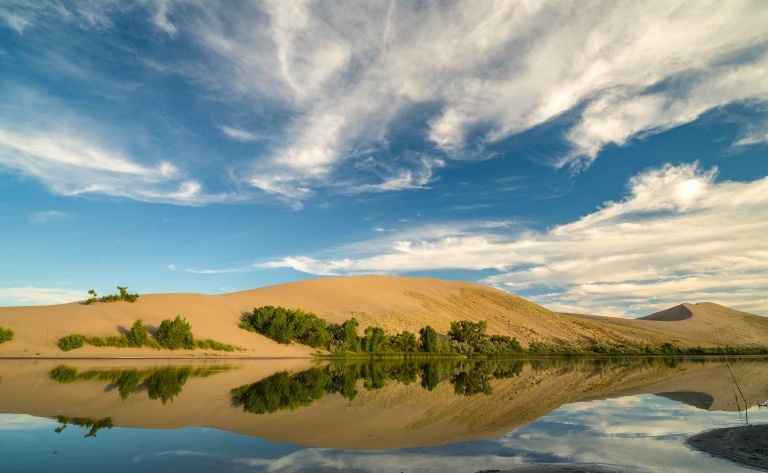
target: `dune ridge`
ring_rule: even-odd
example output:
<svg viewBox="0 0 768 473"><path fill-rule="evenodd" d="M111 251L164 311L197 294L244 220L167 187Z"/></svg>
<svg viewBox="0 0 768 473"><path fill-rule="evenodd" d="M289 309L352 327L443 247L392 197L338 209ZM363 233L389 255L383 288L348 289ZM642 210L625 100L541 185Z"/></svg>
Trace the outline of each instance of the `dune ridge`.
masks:
<svg viewBox="0 0 768 473"><path fill-rule="evenodd" d="M181 315L191 323L196 337L213 339L246 348L244 352L217 354L223 357L285 358L308 357L316 350L296 344L282 345L259 335L237 328L242 315L257 306L275 305L312 311L330 322L340 322L355 316L363 326L376 324L391 333L407 330L415 332L427 324L444 334L454 320L487 320L489 333L514 336L525 346L534 341L588 346L595 343L646 344L658 345L668 342L683 346L745 346L763 344L768 340L768 319L709 303L687 304L641 319L626 319L556 313L525 299L491 287L469 282L387 276L364 276L308 280L213 296L189 293L143 295L134 303L120 302L91 304L75 303L52 306L0 308L0 326L12 328L16 333L14 340L0 345L0 357L25 357L92 358L131 357L164 358L205 356L205 351L100 348L88 346L69 352L61 352L55 344L60 337L77 332L92 336L113 336L129 328L135 319L142 318L152 331L165 319ZM690 317L682 318L677 314L685 309L691 312Z"/></svg>

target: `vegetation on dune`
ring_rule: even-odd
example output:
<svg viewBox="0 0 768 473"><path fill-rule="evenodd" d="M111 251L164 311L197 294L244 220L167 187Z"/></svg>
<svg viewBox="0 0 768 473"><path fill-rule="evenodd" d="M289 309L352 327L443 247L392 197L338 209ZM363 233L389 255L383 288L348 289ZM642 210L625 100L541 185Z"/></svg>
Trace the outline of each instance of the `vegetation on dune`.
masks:
<svg viewBox="0 0 768 473"><path fill-rule="evenodd" d="M246 350L243 348L210 339L195 340L191 330L191 325L179 316L174 319L164 319L157 331L155 339L151 337L146 326L140 318L136 320L129 331L125 334L103 337L95 336L89 337L79 334L72 334L60 339L57 344L62 351L69 351L84 346L86 343L96 347L135 348L148 347L156 349L200 349L230 352Z"/></svg>
<svg viewBox="0 0 768 473"><path fill-rule="evenodd" d="M181 349L194 349L196 345L194 337L192 333L191 325L184 319L183 320L178 314L174 320L166 319L161 322L156 334L156 338L161 347L172 350Z"/></svg>
<svg viewBox="0 0 768 473"><path fill-rule="evenodd" d="M84 436L85 438L96 437L97 431L104 429L111 429L113 425L112 419L109 417L98 420L87 418L71 418L64 416L58 416L57 421L62 425L54 430L56 434L60 433L66 429L67 425L74 425L81 428L86 428L90 431Z"/></svg>
<svg viewBox="0 0 768 473"><path fill-rule="evenodd" d="M335 354L414 354L418 353L452 355L491 355L507 353L519 353L523 351L518 341L505 336L490 337L486 334L487 324L484 320L476 323L469 321L454 322L449 333L450 342L443 341L432 327L428 326L420 330L418 340L415 334L407 331L388 336L383 328L375 326L369 326L364 329L362 338L358 334L359 323L354 317L341 324L334 323L328 324L314 313L271 306L256 307L252 314L248 314L240 323L241 328L264 335L271 339L283 344L297 342L315 348L325 349Z"/></svg>
<svg viewBox="0 0 768 473"><path fill-rule="evenodd" d="M11 340L14 338L14 332L10 328L6 329L1 326L0 327L0 344Z"/></svg>
<svg viewBox="0 0 768 473"><path fill-rule="evenodd" d="M117 285L118 293L105 296L101 298L101 301L107 303L121 301L133 303L139 298L139 295L135 293L127 293L127 287ZM92 288L88 292L89 298L85 302L86 305L90 305L99 301L97 293Z"/></svg>
<svg viewBox="0 0 768 473"><path fill-rule="evenodd" d="M48 374L51 379L61 384L68 384L80 381L100 381L116 386L121 399L125 400L141 386L145 388L149 398L153 400L160 400L164 405L180 394L183 387L190 378L201 377L206 377L231 370L231 366L207 367L194 369L190 367L177 367L155 368L143 370L131 369L92 370L79 373L77 369L61 365L55 368Z"/></svg>
<svg viewBox="0 0 768 473"><path fill-rule="evenodd" d="M58 347L63 351L69 351L75 349L80 348L84 346L86 342L86 336L81 334L72 334L61 338L57 343Z"/></svg>
<svg viewBox="0 0 768 473"><path fill-rule="evenodd" d="M354 317L341 324L335 323L327 324L314 313L271 306L257 307L241 321L240 327L266 336L280 343L286 344L297 342L316 348L326 349L336 356L365 354L377 357L396 356L412 357L422 355L481 357L503 356L524 354L551 355L725 355L768 354L768 347L680 347L670 343L664 343L656 346L647 344L619 344L594 341L591 345L575 345L563 340L543 341L532 341L526 350L517 339L506 335L489 335L487 321L475 322L467 320L452 321L445 341L434 328L427 326L420 329L418 340L415 334L407 331L388 336L382 327L369 326L364 329L362 338L358 335L359 323Z"/></svg>

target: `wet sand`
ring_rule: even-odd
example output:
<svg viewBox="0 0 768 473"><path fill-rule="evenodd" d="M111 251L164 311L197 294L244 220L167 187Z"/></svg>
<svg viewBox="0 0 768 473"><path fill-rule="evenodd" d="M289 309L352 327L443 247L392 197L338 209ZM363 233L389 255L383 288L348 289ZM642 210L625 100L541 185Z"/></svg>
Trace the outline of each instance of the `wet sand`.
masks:
<svg viewBox="0 0 768 473"><path fill-rule="evenodd" d="M768 424L716 429L704 432L691 437L687 441L688 445L695 449L747 467L768 471Z"/></svg>

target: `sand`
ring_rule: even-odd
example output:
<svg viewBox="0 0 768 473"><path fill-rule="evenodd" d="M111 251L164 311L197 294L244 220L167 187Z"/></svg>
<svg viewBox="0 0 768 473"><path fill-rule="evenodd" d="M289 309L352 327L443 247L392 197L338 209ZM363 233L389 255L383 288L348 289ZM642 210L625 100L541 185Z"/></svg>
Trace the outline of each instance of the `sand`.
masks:
<svg viewBox="0 0 768 473"><path fill-rule="evenodd" d="M768 337L768 318L755 316L709 303L684 304L693 316L680 320L632 320L559 314L514 295L475 283L424 278L367 276L316 279L215 296L190 293L142 295L136 303L120 302L91 304L75 303L51 306L0 308L0 326L12 328L16 334L15 340L0 344L0 357L108 358L121 357L156 358L203 357L204 351L98 348L90 346L62 353L54 343L61 337L73 333L82 333L89 336L109 336L125 331L138 318L142 318L152 331L164 319L181 315L191 323L196 337L213 339L246 348L245 352L227 353L208 352L208 356L261 358L310 357L315 350L297 344L281 345L260 335L247 332L237 326L243 314L263 305L275 305L312 311L331 322L340 322L355 316L363 325L380 325L390 334L405 330L416 332L425 325L430 325L443 334L449 330L450 322L463 319L488 322L490 333L511 335L526 345L532 341L558 342L588 346L594 343L660 344L670 342L683 346L701 346L765 344Z"/></svg>
<svg viewBox="0 0 768 473"><path fill-rule="evenodd" d="M688 445L698 450L733 462L749 468L754 468L764 471L768 471L768 424L715 429L690 437L687 441Z"/></svg>

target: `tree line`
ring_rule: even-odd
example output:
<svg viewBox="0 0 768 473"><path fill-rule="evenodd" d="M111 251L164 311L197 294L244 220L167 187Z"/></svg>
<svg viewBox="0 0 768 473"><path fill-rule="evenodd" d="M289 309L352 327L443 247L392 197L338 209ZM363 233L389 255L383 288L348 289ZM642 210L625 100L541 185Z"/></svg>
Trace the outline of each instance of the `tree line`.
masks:
<svg viewBox="0 0 768 473"><path fill-rule="evenodd" d="M313 313L302 310L271 306L256 307L253 312L244 317L240 324L241 328L264 335L282 344L299 343L315 348L324 349L336 354L349 353L416 353L478 355L490 355L520 353L524 351L519 342L514 338L502 335L487 335L487 321L474 322L466 320L452 322L446 339L441 337L435 329L428 325L420 329L418 336L408 330L388 336L382 327L368 325L363 331L363 336L359 336L360 325L356 318L351 318L340 324L327 322Z"/></svg>

